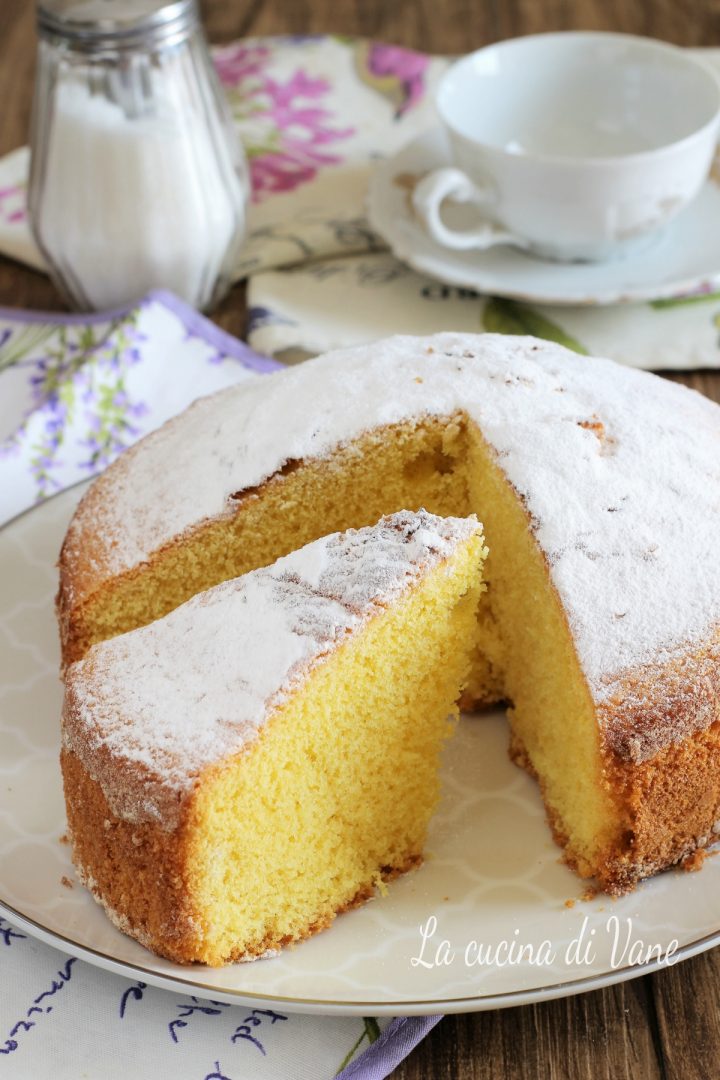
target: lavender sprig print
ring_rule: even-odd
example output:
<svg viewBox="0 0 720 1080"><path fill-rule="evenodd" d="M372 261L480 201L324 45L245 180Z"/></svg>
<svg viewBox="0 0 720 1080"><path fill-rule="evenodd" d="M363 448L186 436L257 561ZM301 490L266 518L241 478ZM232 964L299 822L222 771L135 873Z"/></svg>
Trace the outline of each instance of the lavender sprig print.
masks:
<svg viewBox="0 0 720 1080"><path fill-rule="evenodd" d="M31 393L31 405L29 416L37 409L42 410L44 421L40 432L30 449L30 469L36 483L36 496L38 500L46 497L60 486L53 475L53 468L62 463L59 454L64 438L65 427L72 414L75 396L72 378L82 362L85 350L92 347L92 331L83 329L81 336L91 335L89 340L73 342L66 326L61 328L53 335L55 344L49 344L45 353L31 362L34 369L29 381ZM19 443L26 430L26 425L20 425L14 441Z"/></svg>
<svg viewBox="0 0 720 1080"><path fill-rule="evenodd" d="M50 496L101 471L141 437L184 409L202 393L211 393L278 366L237 341L172 295L157 291L122 313L77 316L0 313L0 378L3 388L0 431L0 519L6 520ZM2 369L9 352L12 360ZM4 341L4 328L11 331Z"/></svg>
<svg viewBox="0 0 720 1080"><path fill-rule="evenodd" d="M7 326L0 334L0 372L20 362L31 352L40 346L55 334L55 326L43 324L32 324L16 329Z"/></svg>
<svg viewBox="0 0 720 1080"><path fill-rule="evenodd" d="M137 437L140 430L136 421L146 414L148 405L129 396L126 383L128 370L140 361L144 336L138 329L141 307L120 320L104 325L67 326L51 327L43 353L30 359L15 359L15 366L30 366L30 405L25 419L11 440L0 449L0 455L18 451L30 436L29 420L34 419L31 444L27 447L30 470L35 484L35 500L41 501L62 488L63 449L68 430L78 420L85 429L78 442L87 451L87 457L78 464L90 474L105 466Z"/></svg>
<svg viewBox="0 0 720 1080"><path fill-rule="evenodd" d="M127 369L141 360L136 314L117 328L97 357L97 363L83 366L79 373L79 387L85 411L87 435L80 443L89 449L89 457L80 465L92 473L109 464L139 433L139 427L133 422L147 413L147 404L132 400L127 392L126 381Z"/></svg>

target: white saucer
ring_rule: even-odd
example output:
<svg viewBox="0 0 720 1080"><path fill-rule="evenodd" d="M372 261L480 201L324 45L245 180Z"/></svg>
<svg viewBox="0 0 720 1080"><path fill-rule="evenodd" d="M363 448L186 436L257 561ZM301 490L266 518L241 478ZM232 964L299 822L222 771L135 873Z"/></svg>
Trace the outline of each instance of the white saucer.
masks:
<svg viewBox="0 0 720 1080"><path fill-rule="evenodd" d="M697 198L643 252L601 264L565 264L542 259L506 245L481 252L463 252L447 250L428 237L413 212L410 196L414 184L429 170L450 163L450 153L445 133L439 127L413 140L392 157L376 165L369 187L368 208L371 227L385 238L395 256L415 269L448 284L470 288L485 293L544 304L601 305L684 298L689 294L710 292L720 288L720 184L709 178ZM456 228L466 228L471 220L477 220L477 211L467 206L449 205L447 212L447 223Z"/></svg>

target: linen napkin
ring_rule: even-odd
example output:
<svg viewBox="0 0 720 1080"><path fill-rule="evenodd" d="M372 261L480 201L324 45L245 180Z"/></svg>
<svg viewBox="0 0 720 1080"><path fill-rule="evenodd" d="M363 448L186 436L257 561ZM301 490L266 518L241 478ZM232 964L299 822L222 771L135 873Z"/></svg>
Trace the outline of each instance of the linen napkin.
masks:
<svg viewBox="0 0 720 1080"><path fill-rule="evenodd" d="M281 366L227 334L169 293L155 292L129 310L90 316L67 316L0 309L0 525L33 504L101 471L128 445L189 405L195 398Z"/></svg>
<svg viewBox="0 0 720 1080"><path fill-rule="evenodd" d="M379 1080L390 1072L440 1017L390 1019L300 1016L271 1009L245 1007L173 993L103 971L36 940L0 916L0 1061L7 1056L14 1077L29 1078L52 1076L62 1080L101 1075L108 1080L167 1075L184 1080L330 1080L340 1073L344 1080ZM201 395L262 375L282 366L257 354L168 293L156 292L128 310L92 316L67 316L0 310L0 526L25 509L103 469L129 445ZM0 604L0 638L6 630Z"/></svg>
<svg viewBox="0 0 720 1080"><path fill-rule="evenodd" d="M330 35L249 39L214 50L214 59L249 159L253 191L247 242L235 270L235 278L249 278L249 342L259 350L290 362L329 348L363 342L393 332L422 333L447 330L531 333L563 342L581 351L609 356L624 363L654 369L715 368L720 366L720 291L678 301L592 308L535 306L446 286L405 267L386 252L384 240L371 231L364 210L371 165L437 123L432 91L450 61L394 46L358 39ZM24 203L29 153L23 149L0 161L0 251L39 267L43 264L28 229ZM720 67L720 49L700 51Z"/></svg>
<svg viewBox="0 0 720 1080"><path fill-rule="evenodd" d="M77 1080L82 1076L114 1080L171 1077L175 1080L342 1080L383 1080L441 1017L387 1019L302 1016L266 1007L256 1009L170 992L118 976L64 954L24 933L0 916L0 1074L23 1080Z"/></svg>

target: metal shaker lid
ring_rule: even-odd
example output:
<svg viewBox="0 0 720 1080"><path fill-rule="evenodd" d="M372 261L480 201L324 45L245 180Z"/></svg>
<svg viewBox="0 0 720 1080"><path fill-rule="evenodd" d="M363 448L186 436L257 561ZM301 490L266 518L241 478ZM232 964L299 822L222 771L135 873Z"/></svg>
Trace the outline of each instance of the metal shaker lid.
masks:
<svg viewBox="0 0 720 1080"><path fill-rule="evenodd" d="M76 46L91 51L108 47L134 47L183 39L199 20L197 0L91 0L38 0L37 15L40 35L64 39Z"/></svg>

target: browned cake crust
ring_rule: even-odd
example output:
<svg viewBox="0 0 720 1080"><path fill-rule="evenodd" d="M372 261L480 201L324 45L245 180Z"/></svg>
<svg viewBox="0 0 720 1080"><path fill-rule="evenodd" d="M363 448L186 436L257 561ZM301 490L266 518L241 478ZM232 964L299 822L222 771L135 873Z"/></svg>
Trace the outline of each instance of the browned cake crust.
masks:
<svg viewBox="0 0 720 1080"><path fill-rule="evenodd" d="M696 732L683 741L664 748L648 761L638 764L611 759L608 769L609 781L627 808L628 829L617 849L608 851L600 882L608 892L617 894L628 891L641 879L681 862L694 852L706 848L717 840L720 827L720 722L716 721L709 728Z"/></svg>
<svg viewBox="0 0 720 1080"><path fill-rule="evenodd" d="M680 864L720 840L720 721L715 721L707 728L694 732L681 741L665 747L648 760L636 763L607 748L605 755L605 781L618 805L625 823L615 842L606 849L597 866L587 867L567 850L567 840L560 822L546 802L546 813L555 841L565 852L565 861L583 878L594 878L609 895L621 895L630 891L643 879ZM512 760L542 784L531 764L517 735L513 732L509 752Z"/></svg>
<svg viewBox="0 0 720 1080"><path fill-rule="evenodd" d="M146 822L135 824L118 818L109 807L99 783L92 779L76 755L64 748L61 752L61 764L74 862L82 880L118 926L148 947L178 962L191 962L194 958L199 929L190 904L185 870L186 842L182 826L170 834L155 823Z"/></svg>
<svg viewBox="0 0 720 1080"><path fill-rule="evenodd" d="M80 878L116 926L156 953L183 965L205 961L201 918L192 905L193 888L187 872L187 828L192 809L192 801L185 807L177 828L169 832L153 822L132 823L120 818L110 809L100 784L93 779L73 751L62 750L61 764L74 862ZM318 933L331 925L334 917L320 917L309 924L303 932L293 937L267 938L253 948L224 957L221 963L255 960ZM336 910L335 916L361 905L376 896L378 880L388 882L422 864L422 852L410 853L399 865L379 867L376 877L361 887L353 898Z"/></svg>
<svg viewBox="0 0 720 1080"><path fill-rule="evenodd" d="M611 892L624 892L642 878L673 865L717 840L720 826L720 648L717 639L663 665L649 665L622 680L600 710L600 722L604 732L607 783L625 810L627 829L618 850L608 852L601 882Z"/></svg>

